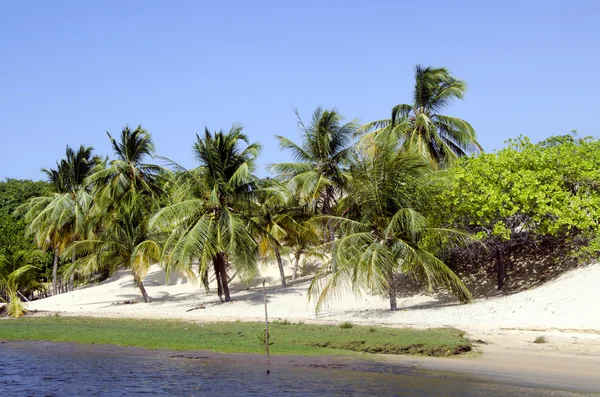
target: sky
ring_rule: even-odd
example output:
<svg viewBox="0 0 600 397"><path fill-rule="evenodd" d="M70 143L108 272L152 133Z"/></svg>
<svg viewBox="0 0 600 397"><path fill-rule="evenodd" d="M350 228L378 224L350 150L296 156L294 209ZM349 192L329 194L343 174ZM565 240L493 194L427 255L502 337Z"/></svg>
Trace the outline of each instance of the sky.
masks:
<svg viewBox="0 0 600 397"><path fill-rule="evenodd" d="M291 159L279 149L275 134L300 141L294 109L307 121L316 107L335 108L347 118L365 122L389 117L393 105L411 102L415 65L444 66L469 85L465 99L446 108L445 114L465 119L473 125L486 152L503 148L505 140L525 134L535 141L577 129L580 135L600 136L600 127L593 115L599 110L600 34L600 2L594 1L376 1L283 1L120 0L87 1L3 0L0 4L0 177L40 180L44 177L39 169L54 167L67 146L91 145L99 155L112 154L106 131L116 136L125 125L141 125L153 135L157 153L190 168L196 165L192 150L196 132L227 129L240 122L251 141L258 141L264 146L258 162L262 166Z"/></svg>

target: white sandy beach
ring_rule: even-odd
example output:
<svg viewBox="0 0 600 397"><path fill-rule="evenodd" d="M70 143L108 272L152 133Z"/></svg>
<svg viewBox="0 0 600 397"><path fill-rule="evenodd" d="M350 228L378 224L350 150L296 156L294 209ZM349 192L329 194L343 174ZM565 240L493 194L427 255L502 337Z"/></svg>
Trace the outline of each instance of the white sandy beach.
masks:
<svg viewBox="0 0 600 397"><path fill-rule="evenodd" d="M508 296L476 300L473 304L462 305L455 301L423 293L412 293L408 296L398 295L399 311L389 312L388 299L368 294L357 297L348 292L331 301L319 315L314 314L314 301L308 301L307 292L310 279L299 280L286 288L280 288L276 266L261 267L262 277L266 277L272 285L268 287L269 316L275 319L287 319L291 321L327 321L408 326L421 328L450 326L472 331L517 329L526 330L558 330L582 333L600 333L600 263L566 272L557 279L538 287ZM169 284L165 283L165 272L155 265L143 281L153 302L144 303L128 272L122 270L110 279L96 285L83 287L78 290L29 303L28 309L95 316L155 318L173 318L189 320L250 320L263 318L264 314L262 290L259 277L248 287L237 279L232 282L232 303L220 303L214 289L207 293L202 286L192 283L185 278L172 276ZM140 302L135 304L121 304L126 301ZM205 308L190 311L201 306ZM292 269L286 269L289 275Z"/></svg>
<svg viewBox="0 0 600 397"><path fill-rule="evenodd" d="M496 376L521 377L520 381L533 380L540 384L545 383L575 387L580 382L600 391L600 263L567 272L558 278L539 287L504 297L476 300L473 304L463 305L444 297L414 292L414 287L406 286L413 292L400 295L398 302L400 310L390 313L387 298L365 294L359 298L348 293L331 302L317 317L314 310L314 302L306 299L310 278L301 279L284 288L280 288L277 268L273 266L261 268L262 277L266 277L273 284L267 288L269 317L274 320L335 323L348 321L357 324L426 328L431 327L456 327L465 331L475 343L476 350L484 354L478 360L442 359L405 357L391 359L435 370L448 369L483 375L492 373ZM165 284L165 272L155 265L145 279L145 286L153 302L144 303L128 272L122 271L110 279L96 285L83 287L75 291L28 303L29 310L56 312L63 314L102 317L178 319L194 322L238 320L247 321L264 319L263 293L260 286L261 278L257 278L250 287L238 281L232 282L232 303L221 303L214 290L207 294L203 287L188 281L183 277L172 277L171 282ZM540 344L532 343L537 336L544 336L548 343ZM136 304L124 304L128 300ZM292 269L286 268L287 275Z"/></svg>

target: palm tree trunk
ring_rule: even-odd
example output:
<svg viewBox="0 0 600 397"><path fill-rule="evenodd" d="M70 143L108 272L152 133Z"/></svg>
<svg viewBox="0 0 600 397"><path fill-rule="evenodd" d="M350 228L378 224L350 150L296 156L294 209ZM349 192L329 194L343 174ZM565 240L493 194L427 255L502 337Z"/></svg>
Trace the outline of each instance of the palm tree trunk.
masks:
<svg viewBox="0 0 600 397"><path fill-rule="evenodd" d="M335 251L336 248L335 235L334 229L332 225L329 225L328 230L329 228L329 240L331 243L331 256L332 254L331 263L331 270L334 274L337 270L337 265Z"/></svg>
<svg viewBox="0 0 600 397"><path fill-rule="evenodd" d="M69 284L69 290L71 290L71 292L74 288L74 268L73 266L73 270L70 275ZM72 263L75 263L76 257L75 253L73 253L72 256Z"/></svg>
<svg viewBox="0 0 600 397"><path fill-rule="evenodd" d="M276 256L280 274L282 287L286 288L286 283L283 264L278 245L277 247L276 245L274 249Z"/></svg>
<svg viewBox="0 0 600 397"><path fill-rule="evenodd" d="M293 269L292 281L295 281L297 274L299 263L300 257L300 253L296 253L295 256L294 271Z"/></svg>
<svg viewBox="0 0 600 397"><path fill-rule="evenodd" d="M389 290L388 290L390 302L390 309L391 311L395 311L397 310L396 289L396 285L395 280L393 274L388 277Z"/></svg>
<svg viewBox="0 0 600 397"><path fill-rule="evenodd" d="M330 220L327 224L326 242L331 242L331 252L332 256L331 263L331 272L337 272L337 266L335 254L335 233L334 228ZM326 197L324 201L322 211L324 215L331 215L332 211L331 203L333 200L333 191L327 187Z"/></svg>
<svg viewBox="0 0 600 397"><path fill-rule="evenodd" d="M213 259L213 263L215 270L216 277L218 286L218 290L219 298L224 302L230 302L231 300L228 285L228 281L226 269L225 258L225 253L218 253Z"/></svg>
<svg viewBox="0 0 600 397"><path fill-rule="evenodd" d="M57 275L59 256L58 248L55 248L54 253L53 262L52 283L52 294L55 295L58 293L58 279Z"/></svg>
<svg viewBox="0 0 600 397"><path fill-rule="evenodd" d="M145 303L148 303L149 301L149 297L143 284L142 280L134 274L134 280L139 289L143 297Z"/></svg>

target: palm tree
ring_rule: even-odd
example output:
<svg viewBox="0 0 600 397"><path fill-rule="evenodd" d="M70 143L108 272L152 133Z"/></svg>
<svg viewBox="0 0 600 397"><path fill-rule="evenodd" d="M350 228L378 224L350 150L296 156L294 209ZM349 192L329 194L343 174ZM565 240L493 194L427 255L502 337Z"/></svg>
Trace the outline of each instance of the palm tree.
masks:
<svg viewBox="0 0 600 397"><path fill-rule="evenodd" d="M455 274L426 248L431 241L440 242L454 238L461 239L461 234L446 230L428 228L427 219L418 210L426 199L419 186L427 169L426 165L419 156L409 156L396 150L396 143L390 140L386 145L381 144L373 154L357 161L352 168L352 184L348 187L349 191L340 204L344 209L345 217L325 217L339 224L342 236L338 242L334 253L338 263L338 270L328 276L322 272L313 281L310 288L311 294L320 294L317 306L318 311L326 298L344 281L349 281L354 290L368 289L389 295L391 310L396 310L396 280L399 273L409 274L430 288L437 285L446 287L462 302L468 302L471 298L469 291Z"/></svg>
<svg viewBox="0 0 600 397"><path fill-rule="evenodd" d="M299 145L282 136L277 136L281 148L290 151L296 162L281 163L272 165L271 168L278 173L279 177L287 181L292 191L297 191L302 200L309 203L315 211L326 214L330 214L346 183L345 173L347 164L353 149L352 139L358 125L353 121L341 125L343 118L336 110L324 110L319 106L313 113L311 124L306 126L296 111L303 142Z"/></svg>
<svg viewBox="0 0 600 397"><path fill-rule="evenodd" d="M256 273L257 247L254 237L250 216L255 204L255 190L258 179L253 173L255 169L255 161L261 146L255 143L250 144L247 137L242 133L242 127L234 125L227 133L220 131L213 134L206 128L203 136L198 136L193 148L199 167L188 171L180 169L180 179L177 197L177 202L160 210L151 221L151 225L158 229L172 231L165 245L168 272L172 267L182 270L189 270L194 260L199 260L199 273L208 289L208 267L212 264L217 282L219 299L226 302L231 301L228 284L227 269L230 265L243 273L252 274Z"/></svg>
<svg viewBox="0 0 600 397"><path fill-rule="evenodd" d="M289 243L295 244L299 243L299 236L303 235L304 221L308 219L308 214L294 198L286 187L277 181L268 179L263 182L267 185L257 190L258 202L251 219L259 240L259 249L261 256L268 257L269 253L274 253L278 264L282 287L287 287L281 254L281 249ZM295 256L301 254L301 249L295 252Z"/></svg>
<svg viewBox="0 0 600 397"><path fill-rule="evenodd" d="M290 151L296 162L274 164L271 168L276 171L281 179L286 180L290 190L298 194L300 200L310 205L315 212L328 215L333 213L333 208L341 196L347 181L346 174L348 162L353 151L352 138L356 132L357 124L353 121L342 124L343 117L335 110L324 110L319 106L313 113L311 124L306 126L296 111L303 142L299 145L282 136L277 136L281 148ZM330 223L327 227L325 240L331 242L335 241L334 229ZM335 260L332 265L335 270Z"/></svg>
<svg viewBox="0 0 600 397"><path fill-rule="evenodd" d="M119 141L113 138L111 134L106 132L112 144L113 151L117 158L111 161L108 167L92 174L87 180L86 184L96 186L95 199L102 201L105 210L111 210L124 201L134 201L137 194L161 196L162 192L161 187L158 182L159 176L164 170L160 166L143 162L146 157L153 157L155 153L155 148L150 133L140 126L133 130L126 125L121 132Z"/></svg>
<svg viewBox="0 0 600 397"><path fill-rule="evenodd" d="M461 119L440 114L454 99L463 99L467 86L465 82L453 77L447 69L443 68L422 67L418 64L415 68L415 85L412 104L403 104L397 105L392 109L391 118L372 122L359 127L358 133L367 133L361 140L359 145L366 149L373 144L374 137L381 134L389 135L398 140L403 149L415 151L428 160L434 168L447 166L461 156L482 151L481 147L477 140L475 131L469 123Z"/></svg>
<svg viewBox="0 0 600 397"><path fill-rule="evenodd" d="M24 207L27 211L25 218L29 224L28 233L34 235L38 246L45 249L50 248L54 251L52 282L53 294L58 293L58 265L59 259L66 246L77 238L82 235L91 199L90 191L84 185L85 179L99 162L99 158L92 154L93 148L81 145L76 152L67 145L65 158L58 162L56 169L42 169L57 191L52 197L39 197L31 199Z"/></svg>
<svg viewBox="0 0 600 397"><path fill-rule="evenodd" d="M22 316L26 311L21 298L26 299L23 293L27 294L28 290L39 290L43 286L37 281L36 274L31 271L36 268L30 264L31 262L27 252L20 251L15 253L10 253L4 256L0 255L0 301L8 301L7 314L12 317L17 318Z"/></svg>
<svg viewBox="0 0 600 397"><path fill-rule="evenodd" d="M156 209L156 201L138 194L134 199L120 204L118 208L103 215L100 228L98 233L91 232L85 240L77 241L71 244L65 254L79 257L66 272L72 273L76 270L87 276L97 273L106 268L109 274L120 267L131 269L135 284L139 288L145 303L149 302L149 297L142 281L152 264L157 263L160 259L161 250L158 237L148 230L149 210Z"/></svg>
<svg viewBox="0 0 600 397"><path fill-rule="evenodd" d="M160 249L155 236L148 231L148 219L158 209L163 193L160 183L160 176L164 170L159 165L144 163L145 158L154 156L154 146L150 134L139 125L134 131L126 125L121 132L119 142L107 132L117 158L109 163L109 166L100 168L86 179L86 184L93 187L93 206L89 209L88 238L75 244L70 252L83 257L69 270L81 269L86 275L107 266L109 272L121 266L131 269L135 284L139 288L145 302L150 301L142 281L153 261L158 261Z"/></svg>

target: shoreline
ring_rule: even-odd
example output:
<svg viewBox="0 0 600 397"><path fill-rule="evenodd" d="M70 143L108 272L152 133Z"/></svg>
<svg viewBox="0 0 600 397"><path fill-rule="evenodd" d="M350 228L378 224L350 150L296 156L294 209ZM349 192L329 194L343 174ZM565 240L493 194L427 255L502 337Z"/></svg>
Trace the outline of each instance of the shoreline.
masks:
<svg viewBox="0 0 600 397"><path fill-rule="evenodd" d="M408 376L427 378L465 380L486 383L502 384L546 390L580 393L587 395L600 395L600 380L597 375L600 368L600 362L590 360L582 365L582 360L570 361L567 367L563 365L558 372L548 371L548 356L530 357L519 357L511 356L511 363L505 360L509 357L492 356L476 356L472 355L445 358L359 354L350 356L339 356L323 355L313 356L291 355L271 355L271 371L289 371L299 367ZM104 344L69 342L54 342L39 340L1 340L0 349L4 346L15 349L33 347L44 350L60 349L61 352L84 351L88 354L112 354L148 358L207 361L249 365L265 365L265 356L261 354L247 353L224 353L209 351L184 351L164 349L149 349L138 347ZM533 369L527 365L534 362L541 365ZM527 363L519 361L525 358Z"/></svg>
<svg viewBox="0 0 600 397"><path fill-rule="evenodd" d="M456 371L471 375L514 378L521 382L533 382L542 386L548 384L567 387L589 386L588 390L600 391L600 331L600 295L596 292L600 279L600 264L593 264L566 273L556 279L538 287L511 295L478 300L468 305L460 305L439 296L408 289L398 300L400 310L391 313L386 298L368 294L356 296L349 292L330 302L319 316L314 315L314 302L307 301L308 278L298 280L283 288L277 286L277 267L265 267L262 276L273 275L267 288L269 321L330 325L348 322L357 325L420 329L451 327L465 331L479 353L476 357L447 358L439 359L394 356L398 362L434 371ZM192 323L250 321L264 321L263 293L258 279L249 284L232 283L232 303L221 303L215 295L204 293L198 285L179 275L166 282L164 271L155 265L144 280L149 295L153 298L151 303L143 303L131 276L124 271L101 283L82 287L75 291L28 303L35 316L53 315L102 318L179 320ZM542 335L548 343L532 343Z"/></svg>

